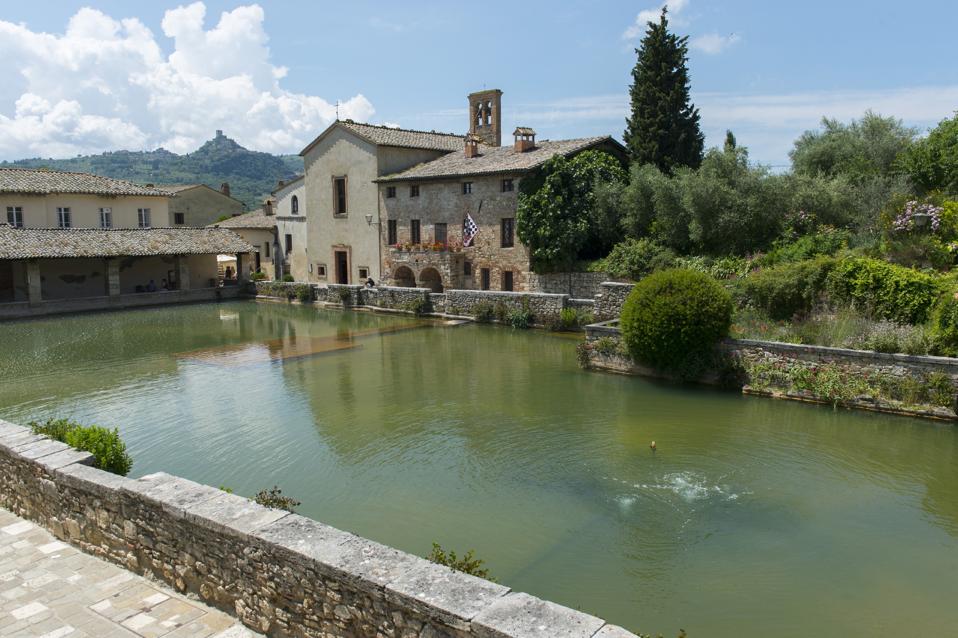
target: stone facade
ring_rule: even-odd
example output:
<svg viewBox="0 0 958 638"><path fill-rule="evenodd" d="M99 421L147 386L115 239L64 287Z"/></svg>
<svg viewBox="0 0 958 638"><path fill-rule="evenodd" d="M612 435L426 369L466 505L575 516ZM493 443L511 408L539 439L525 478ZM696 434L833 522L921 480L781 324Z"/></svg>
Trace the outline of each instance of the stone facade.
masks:
<svg viewBox="0 0 958 638"><path fill-rule="evenodd" d="M447 241L455 251L415 251L415 266L408 263L413 257L409 252L388 245L384 251L383 277L392 285L399 285L404 279L403 267L410 268L417 277L416 284L425 286L427 282L419 279L419 274L429 269L445 274L441 281L442 288L483 289L483 270L488 271L489 290L506 290L505 272L512 272L514 291L533 291L529 279L530 272L528 251L515 234L515 218L517 201L518 175L504 175L468 177L455 180L431 181L417 184L384 182L380 187L380 205L384 213L385 239L388 243L388 223L395 221L397 244L406 245L415 243L411 232L412 220L418 220L420 225L420 243L428 245L437 241L435 224L445 224ZM463 223L468 213L480 229L472 247L463 247ZM512 246L503 247L502 229L504 218L512 221ZM505 180L511 180L512 190L503 191ZM410 197L412 187L418 188L419 196ZM464 192L464 184L469 184L468 193Z"/></svg>
<svg viewBox="0 0 958 638"><path fill-rule="evenodd" d="M602 282L599 287L599 291L595 296L595 316L597 321L604 321L620 317L622 307L628 295L634 287L634 283Z"/></svg>
<svg viewBox="0 0 958 638"><path fill-rule="evenodd" d="M634 636L597 618L432 563L295 514L262 507L242 497L160 472L133 480L94 469L90 455L30 433L27 429L0 420L0 505L51 530L57 537L139 574L149 575L187 594L197 596L209 605L236 615L245 625L271 636L295 636L305 638L496 638Z"/></svg>

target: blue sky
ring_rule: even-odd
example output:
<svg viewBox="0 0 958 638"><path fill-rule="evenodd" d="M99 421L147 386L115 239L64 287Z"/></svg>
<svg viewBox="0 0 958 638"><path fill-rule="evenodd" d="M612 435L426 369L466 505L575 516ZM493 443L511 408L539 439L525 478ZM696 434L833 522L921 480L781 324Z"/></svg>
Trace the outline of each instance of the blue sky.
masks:
<svg viewBox="0 0 958 638"><path fill-rule="evenodd" d="M190 150L220 127L246 146L274 152L295 152L328 124L339 99L347 116L409 127L463 132L467 126L465 94L484 87L503 89L505 126L530 125L544 138L623 133L638 13L661 7L655 2L558 3L554 2L260 2L255 5L207 0L202 4L93 1L85 2L2 3L0 10L0 54L8 61L0 71L0 157L58 156L120 148L165 146L179 152ZM958 3L942 1L799 2L672 0L674 30L691 37L690 67L694 99L701 110L708 143L718 144L729 127L757 161L782 167L793 139L825 115L847 120L871 108L925 130L958 108L958 67L951 43Z"/></svg>

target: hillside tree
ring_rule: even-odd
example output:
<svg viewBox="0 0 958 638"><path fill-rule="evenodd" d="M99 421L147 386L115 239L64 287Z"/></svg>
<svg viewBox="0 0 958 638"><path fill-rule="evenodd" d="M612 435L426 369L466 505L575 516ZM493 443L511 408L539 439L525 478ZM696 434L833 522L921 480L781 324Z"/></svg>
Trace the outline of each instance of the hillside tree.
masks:
<svg viewBox="0 0 958 638"><path fill-rule="evenodd" d="M701 131L699 110L691 103L688 67L687 36L679 37L668 29L667 9L663 9L658 23L649 22L647 32L636 50L637 60L632 72L633 81L630 87L631 113L623 136L633 161L639 164L652 164L669 175L677 168L684 166L695 168L701 164L704 147L704 136Z"/></svg>

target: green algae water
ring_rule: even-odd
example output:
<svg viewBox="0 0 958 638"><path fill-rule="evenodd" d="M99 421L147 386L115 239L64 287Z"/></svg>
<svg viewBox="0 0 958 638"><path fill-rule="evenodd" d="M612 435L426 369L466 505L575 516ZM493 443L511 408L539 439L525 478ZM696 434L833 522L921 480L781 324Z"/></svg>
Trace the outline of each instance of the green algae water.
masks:
<svg viewBox="0 0 958 638"><path fill-rule="evenodd" d="M21 423L60 415L119 428L134 458L133 477L161 470L247 495L276 484L302 502L299 513L419 555L427 554L433 541L460 552L473 547L500 583L600 616L636 631L674 635L683 627L691 638L925 636L958 636L958 428L914 419L844 411L581 371L575 361L576 338L478 325L446 326L406 318L251 301L98 314L0 324L0 418Z"/></svg>

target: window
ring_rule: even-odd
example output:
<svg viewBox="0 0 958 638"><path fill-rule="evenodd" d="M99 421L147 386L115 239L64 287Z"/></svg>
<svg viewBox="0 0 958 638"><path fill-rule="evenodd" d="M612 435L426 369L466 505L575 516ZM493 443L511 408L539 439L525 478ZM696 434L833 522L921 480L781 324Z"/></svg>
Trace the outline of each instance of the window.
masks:
<svg viewBox="0 0 958 638"><path fill-rule="evenodd" d="M512 271L503 271L502 276L502 291L513 291L513 286L514 280Z"/></svg>
<svg viewBox="0 0 958 638"><path fill-rule="evenodd" d="M387 220L387 245L396 245L398 242L398 235L397 220L393 219Z"/></svg>
<svg viewBox="0 0 958 638"><path fill-rule="evenodd" d="M410 223L410 240L412 244L421 244L420 220L416 219L412 219Z"/></svg>
<svg viewBox="0 0 958 638"><path fill-rule="evenodd" d="M61 228L72 228L72 215L69 207L57 207L57 214L58 226Z"/></svg>
<svg viewBox="0 0 958 638"><path fill-rule="evenodd" d="M11 206L6 208L7 214L7 223L11 226L17 228L23 228L23 216L22 207L17 206L13 207Z"/></svg>
<svg viewBox="0 0 958 638"><path fill-rule="evenodd" d="M513 179L503 179L501 183L501 192L514 192L514 183Z"/></svg>
<svg viewBox="0 0 958 638"><path fill-rule="evenodd" d="M285 234L285 252L287 255L291 253L293 248L293 240L291 234Z"/></svg>
<svg viewBox="0 0 958 638"><path fill-rule="evenodd" d="M501 247L514 247L514 218L503 218L501 221Z"/></svg>
<svg viewBox="0 0 958 638"><path fill-rule="evenodd" d="M99 224L100 228L104 229L108 229L112 227L112 209L108 207L103 208L99 208Z"/></svg>
<svg viewBox="0 0 958 638"><path fill-rule="evenodd" d="M317 272L317 276L320 277L325 278L326 276L326 265L324 264L317 264L316 266Z"/></svg>
<svg viewBox="0 0 958 638"><path fill-rule="evenodd" d="M265 251L265 256L266 258L270 258L270 250L271 250L270 246L270 242L267 241L264 245Z"/></svg>
<svg viewBox="0 0 958 638"><path fill-rule="evenodd" d="M347 177L333 177L334 187L334 214L338 216L343 216L347 215Z"/></svg>
<svg viewBox="0 0 958 638"><path fill-rule="evenodd" d="M447 223L436 223L434 226L434 242L445 245L447 242Z"/></svg>
<svg viewBox="0 0 958 638"><path fill-rule="evenodd" d="M420 191L420 186L418 185L413 185L411 186L410 187L410 197L419 197Z"/></svg>
<svg viewBox="0 0 958 638"><path fill-rule="evenodd" d="M463 274L466 276L471 276L472 274L472 263L469 261L464 261L463 266Z"/></svg>
<svg viewBox="0 0 958 638"><path fill-rule="evenodd" d="M174 225L185 225L185 213L174 213Z"/></svg>
<svg viewBox="0 0 958 638"><path fill-rule="evenodd" d="M396 196L396 187L394 186L388 186L386 189L386 198L395 198Z"/></svg>
<svg viewBox="0 0 958 638"><path fill-rule="evenodd" d="M149 208L138 208L138 222L140 228L151 228L151 212Z"/></svg>
<svg viewBox="0 0 958 638"><path fill-rule="evenodd" d="M298 214L299 210L299 203L298 196L293 195L291 199L291 211L293 215Z"/></svg>
<svg viewBox="0 0 958 638"><path fill-rule="evenodd" d="M364 281L369 277L369 269L366 267L359 267L358 271L359 273L359 278Z"/></svg>
<svg viewBox="0 0 958 638"><path fill-rule="evenodd" d="M481 276L481 290L490 290L490 268L482 268L480 272Z"/></svg>
<svg viewBox="0 0 958 638"><path fill-rule="evenodd" d="M462 185L462 193L465 194L471 194L472 192L472 182L463 182Z"/></svg>

